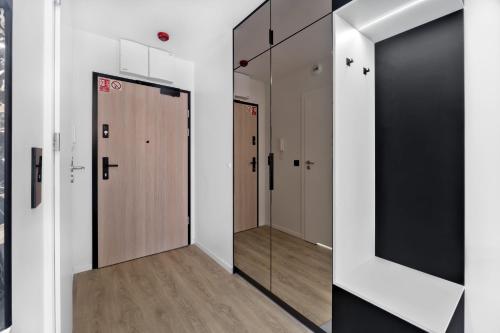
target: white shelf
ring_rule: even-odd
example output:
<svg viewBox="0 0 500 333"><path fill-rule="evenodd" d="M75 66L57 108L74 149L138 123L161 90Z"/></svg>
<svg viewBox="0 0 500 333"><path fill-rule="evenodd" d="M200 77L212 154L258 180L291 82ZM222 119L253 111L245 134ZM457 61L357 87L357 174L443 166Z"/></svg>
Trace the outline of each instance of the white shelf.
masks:
<svg viewBox="0 0 500 333"><path fill-rule="evenodd" d="M382 259L376 257L355 268L352 272L344 274L335 281L335 285L380 308L428 332L439 333L445 333L465 289L463 286L422 272Z"/></svg>

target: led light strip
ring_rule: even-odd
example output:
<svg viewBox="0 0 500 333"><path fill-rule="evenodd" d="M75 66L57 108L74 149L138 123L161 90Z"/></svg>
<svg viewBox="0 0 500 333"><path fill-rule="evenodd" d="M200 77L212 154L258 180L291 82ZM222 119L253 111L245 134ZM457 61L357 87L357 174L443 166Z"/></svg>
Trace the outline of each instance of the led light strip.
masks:
<svg viewBox="0 0 500 333"><path fill-rule="evenodd" d="M379 17L372 21L362 26L357 30L362 31L376 24L393 16L400 14L400 13L416 6L428 0L417 0L402 6L384 15Z"/></svg>

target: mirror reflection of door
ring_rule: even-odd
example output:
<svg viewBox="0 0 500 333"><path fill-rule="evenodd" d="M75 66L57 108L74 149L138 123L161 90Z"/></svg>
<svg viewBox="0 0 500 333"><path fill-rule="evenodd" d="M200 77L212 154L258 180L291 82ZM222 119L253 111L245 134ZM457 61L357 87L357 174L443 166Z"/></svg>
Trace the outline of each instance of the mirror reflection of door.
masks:
<svg viewBox="0 0 500 333"><path fill-rule="evenodd" d="M258 173L257 169L258 165L258 142L257 144L258 105L254 104L235 101L234 104L234 201L234 232L237 233L258 227L258 196L257 191Z"/></svg>
<svg viewBox="0 0 500 333"><path fill-rule="evenodd" d="M268 172L267 157L269 150L268 125L269 113L270 53L266 52L250 61L247 65L236 68L234 74L234 83L235 87L234 98L234 158L234 264L237 269L267 289L271 289L270 218L270 194L268 188ZM268 11L265 7L261 10ZM257 163L254 164L254 157Z"/></svg>
<svg viewBox="0 0 500 333"><path fill-rule="evenodd" d="M303 188L302 192L303 208L303 221L304 239L311 243L324 245L332 248L332 181L331 183L333 166L332 154L333 150L332 117L332 86L327 86L304 93L302 102L303 154L304 165L303 170Z"/></svg>

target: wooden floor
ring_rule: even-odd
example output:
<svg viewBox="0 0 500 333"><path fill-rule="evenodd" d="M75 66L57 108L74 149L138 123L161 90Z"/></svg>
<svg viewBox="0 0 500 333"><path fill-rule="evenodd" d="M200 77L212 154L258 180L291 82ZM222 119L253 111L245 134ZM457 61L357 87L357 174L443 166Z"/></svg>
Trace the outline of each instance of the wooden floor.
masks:
<svg viewBox="0 0 500 333"><path fill-rule="evenodd" d="M271 245L270 240L271 236L269 227L258 227L260 228L255 228L235 234L234 243L234 265L251 277L267 289L271 289L270 282L271 256Z"/></svg>
<svg viewBox="0 0 500 333"><path fill-rule="evenodd" d="M332 319L332 254L331 250L310 243L273 228L271 237L272 249L272 272L271 291L320 327Z"/></svg>
<svg viewBox="0 0 500 333"><path fill-rule="evenodd" d="M307 242L301 239L275 229L264 226L235 234L235 265L262 285L269 289L276 295L319 326L331 320L332 308L332 251Z"/></svg>
<svg viewBox="0 0 500 333"><path fill-rule="evenodd" d="M103 333L152 332L156 333L167 332L211 332L215 333L228 332L291 332L309 332L305 328L255 288L238 276L227 272L195 246L185 248L97 270L81 273L75 276L74 287L73 327L75 333L99 332Z"/></svg>

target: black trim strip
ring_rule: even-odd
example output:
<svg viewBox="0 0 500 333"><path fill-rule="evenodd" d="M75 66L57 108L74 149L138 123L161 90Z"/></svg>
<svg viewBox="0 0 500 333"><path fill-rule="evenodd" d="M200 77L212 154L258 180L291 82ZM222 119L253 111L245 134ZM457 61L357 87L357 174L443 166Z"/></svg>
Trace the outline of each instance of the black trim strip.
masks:
<svg viewBox="0 0 500 333"><path fill-rule="evenodd" d="M92 82L92 268L97 270L98 266L98 196L98 121L98 95L97 91L99 75L94 72Z"/></svg>
<svg viewBox="0 0 500 333"><path fill-rule="evenodd" d="M305 326L315 333L324 333L326 332L306 317L292 307L273 293L267 289L255 280L235 266L234 266L233 270L235 274L239 275L256 288L286 311Z"/></svg>
<svg viewBox="0 0 500 333"><path fill-rule="evenodd" d="M92 136L92 269L98 269L98 180L98 137L99 133L98 124L98 95L97 90L99 77L152 87L159 88L160 92L177 98L182 93L188 94L188 129L189 133L188 140L188 226L188 245L191 245L191 92L189 91L149 82L131 79L97 72L92 72ZM141 258L134 258L129 261L135 260Z"/></svg>

